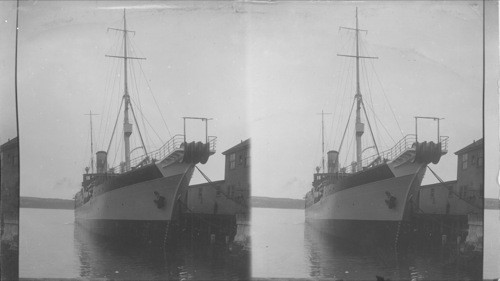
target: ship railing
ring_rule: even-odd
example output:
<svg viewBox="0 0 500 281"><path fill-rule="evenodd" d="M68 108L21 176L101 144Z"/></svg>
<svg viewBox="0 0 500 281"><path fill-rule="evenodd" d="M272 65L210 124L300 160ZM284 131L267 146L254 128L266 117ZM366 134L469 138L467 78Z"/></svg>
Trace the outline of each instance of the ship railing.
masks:
<svg viewBox="0 0 500 281"><path fill-rule="evenodd" d="M168 141L158 149L147 154L136 157L130 160L130 167L136 167L142 164L146 164L167 157L175 151L181 149L181 146L184 141L184 135L177 134ZM120 164L110 169L110 173L122 173L128 170L123 165L125 164Z"/></svg>
<svg viewBox="0 0 500 281"><path fill-rule="evenodd" d="M448 143L449 137L447 136L440 136L441 150L443 154L446 154L448 151Z"/></svg>
<svg viewBox="0 0 500 281"><path fill-rule="evenodd" d="M404 152L412 147L417 140L416 135L412 134L408 134L394 145L393 147L378 154L375 154L363 159L362 162L362 166L365 167L375 166L375 165L396 159L399 156ZM448 147L448 136L440 136L439 140L441 144L441 149L443 154L447 153ZM353 166L349 165L341 169L342 172L348 174L353 172Z"/></svg>
<svg viewBox="0 0 500 281"><path fill-rule="evenodd" d="M362 167L374 166L378 164L383 163L395 159L405 151L413 146L416 141L416 135L412 134L408 134L403 138L396 143L393 147L389 149L370 156L363 159L362 162ZM341 171L344 174L348 174L353 172L353 165L351 165L342 168Z"/></svg>
<svg viewBox="0 0 500 281"><path fill-rule="evenodd" d="M216 149L217 137L215 136L208 136L208 138L209 148L211 153L215 153Z"/></svg>
<svg viewBox="0 0 500 281"><path fill-rule="evenodd" d="M181 146L184 142L184 135L178 134L174 136L162 146L158 149L147 154L131 159L130 166L132 169L136 167L156 161L161 160L167 157L176 151L184 149ZM209 144L209 148L211 153L215 153L216 149L217 136L208 136L207 139ZM126 171L126 168L121 166L122 165L118 165L110 169L110 173L122 173Z"/></svg>

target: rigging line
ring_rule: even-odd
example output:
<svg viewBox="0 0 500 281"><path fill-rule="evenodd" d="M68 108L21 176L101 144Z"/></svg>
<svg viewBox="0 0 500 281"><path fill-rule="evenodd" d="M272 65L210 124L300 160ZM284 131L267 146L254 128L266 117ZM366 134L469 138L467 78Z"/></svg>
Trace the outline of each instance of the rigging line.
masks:
<svg viewBox="0 0 500 281"><path fill-rule="evenodd" d="M117 146L116 147L115 153L114 154L114 158L112 163L112 167L115 167L115 163L117 155L120 154L117 152L121 149L122 141L123 143L123 138L120 138L120 140ZM123 135L123 131L122 129L122 133Z"/></svg>
<svg viewBox="0 0 500 281"><path fill-rule="evenodd" d="M352 104L351 109L346 127L344 131L344 134L343 134L341 142L339 147L338 152L340 154L344 139L346 133L350 122L351 118L350 119L353 110L356 99L353 99L353 103Z"/></svg>
<svg viewBox="0 0 500 281"><path fill-rule="evenodd" d="M347 89L348 85L348 81L350 77L350 68L351 60L346 60L346 58L341 58L342 60L341 76L339 77L340 83L339 89L336 96L337 97L337 101L335 105L337 109L333 112L337 115L339 122L335 123L335 132L341 131L340 124L343 123L344 113L344 107L340 106L345 103ZM335 120L336 116L334 114L333 119Z"/></svg>
<svg viewBox="0 0 500 281"><path fill-rule="evenodd" d="M381 124L387 134L391 139L394 143L396 143L394 139L393 139L391 135L388 131L384 124L380 120L376 114L373 110L373 109L369 107L370 110L372 110L372 112L376 119L378 119L380 124Z"/></svg>
<svg viewBox="0 0 500 281"><path fill-rule="evenodd" d="M373 113L375 112L375 108L374 110L375 105L372 98L373 94L371 90L370 80L367 73L368 73L366 65L366 63L363 59L362 64L362 68L364 69L363 74L363 76L366 81L366 83L367 87L366 87L368 95L370 99L370 103L368 103L368 106L371 107ZM375 128L377 132L381 132L379 131L377 119L374 116L373 121L374 119ZM378 142L381 143L380 133L376 136L378 137ZM369 119L365 109L365 115L368 121L368 119ZM374 144L376 147L375 140L373 137L373 131L372 133L372 137L374 141ZM370 125L370 130L372 130L371 126Z"/></svg>
<svg viewBox="0 0 500 281"><path fill-rule="evenodd" d="M221 188L217 189L218 188L213 186L214 184L207 175L203 172L201 170L196 164L195 167L205 179L210 185L212 187L218 191L226 197L226 199L228 199L236 203L241 206L246 206L238 202L232 198L224 192L223 192Z"/></svg>
<svg viewBox="0 0 500 281"><path fill-rule="evenodd" d="M353 145L355 138L353 137L351 137L351 142L348 144L346 156L344 162L344 167L348 166L346 165L349 157L351 155L349 155L351 148Z"/></svg>
<svg viewBox="0 0 500 281"><path fill-rule="evenodd" d="M107 65L105 80L104 92L107 93L110 85L111 78L114 62L113 60L113 62L111 65ZM101 113L102 113L106 112L104 110L106 106L107 102L106 95L104 98L103 96L104 102L103 101L102 106ZM98 132L101 132L102 127L102 123L104 118L101 118L101 120L99 124L99 127ZM102 136L100 135L101 137L98 141L98 145L99 145L103 142L101 142ZM106 49L106 53L110 52L110 48L109 47L107 51ZM115 37L115 41L117 41L116 39ZM111 45L114 46L114 45L115 44Z"/></svg>
<svg viewBox="0 0 500 281"><path fill-rule="evenodd" d="M102 130L102 122L104 118L101 118L100 124L99 127L99 134L100 138L98 143L100 147L103 147L104 145L106 134L109 124L109 120L110 116L111 106L113 99L113 95L106 93L113 93L116 83L117 78L116 75L111 75L116 72L114 70L118 67L116 66L118 62L117 60L113 60L113 61L110 68L109 66L109 74L107 77L107 81L111 80L111 77L113 77L113 82L111 85L111 92L108 84L106 88L105 89L105 93L104 98L103 96L104 101L102 109L102 113L106 112L106 116L104 126L104 130ZM106 104L107 105L107 109L105 112Z"/></svg>
<svg viewBox="0 0 500 281"><path fill-rule="evenodd" d="M456 196L461 200L474 207L477 209L481 210L483 208L481 207L476 205L463 198L462 196L454 192L452 188L451 190L451 194L452 193ZM442 179L428 166L427 167L433 174L443 186L447 188L447 187ZM449 188L448 190L450 190Z"/></svg>
<svg viewBox="0 0 500 281"><path fill-rule="evenodd" d="M152 96L156 106L161 116L163 122L166 128L170 138L172 137L171 133L167 124L161 110L160 109L157 101L152 91L152 90L151 86L150 86L142 67L142 65L143 64L139 63L139 66L143 75L149 90Z"/></svg>
<svg viewBox="0 0 500 281"><path fill-rule="evenodd" d="M106 94L107 99L105 99L105 104L107 104L106 117L106 122L104 123L105 127L104 126L104 131L101 131L101 127L99 128L100 132L104 133L100 134L101 138L100 145L104 146L105 141L106 137L105 131L106 133L108 130L111 113L112 104L114 103L114 97L113 92L114 94L117 83L117 79L118 81L117 75L113 75L113 82L111 88L106 90L106 93L110 93L111 94ZM115 69L119 68L118 61L119 60L114 60L111 67L111 74L116 73ZM104 113L104 108L103 111Z"/></svg>
<svg viewBox="0 0 500 281"><path fill-rule="evenodd" d="M107 149L106 152L109 153L109 151L114 135L118 120L118 119L120 115L121 109L123 104L124 98L122 98L122 100L120 104L120 108L119 108L117 116L114 127L112 132L110 141Z"/></svg>
<svg viewBox="0 0 500 281"><path fill-rule="evenodd" d="M148 124L152 129L153 131L156 135L160 141L162 146L164 143L165 145L165 143L159 135L151 124L147 119L143 113L142 112L140 108L139 107L139 112L143 118ZM129 100L132 101L135 105L135 101L132 99Z"/></svg>
<svg viewBox="0 0 500 281"><path fill-rule="evenodd" d="M143 107L142 106L140 100L140 96L137 82L137 78L135 74L135 69L134 64L131 63L131 70L133 83L135 87L138 101L138 107L139 109ZM142 125L147 139L147 134L146 127L144 123L144 119L142 117ZM139 125L136 119L136 125L139 131ZM143 144L144 146L146 145L144 144Z"/></svg>
<svg viewBox="0 0 500 281"><path fill-rule="evenodd" d="M103 133L101 136L102 142L101 140L101 145L104 146L106 139L107 135L106 131L107 133L109 131L110 123L112 105L114 101L114 96L112 93L116 91L114 89L115 85L113 85L113 88L111 93L109 96L109 103L107 104L106 117L106 121ZM116 78L115 76L115 80L116 82Z"/></svg>
<svg viewBox="0 0 500 281"><path fill-rule="evenodd" d="M369 105L373 108L372 112L375 112L374 108L375 104L373 102L373 95L371 89L370 80L368 76L368 69L367 69L365 60L363 60L361 64L361 66L364 71L362 71L362 79L364 78L366 82L366 93L367 93L370 100L370 101ZM369 119L370 119L366 112L366 109L364 109L365 115L372 135L372 139L375 147L376 147L378 154L378 147L376 144L374 136L372 127L370 126ZM364 53L369 54L367 47L367 44L365 44L365 41L362 37L360 44L360 48ZM377 119L374 118L375 122L375 126L378 130L377 122ZM380 141L380 136L379 138L379 143ZM363 98L363 102L364 104L364 100Z"/></svg>
<svg viewBox="0 0 500 281"><path fill-rule="evenodd" d="M341 100L339 104L338 105L340 108L338 118L341 121L336 124L336 128L335 131L337 132L341 131L341 123L344 123L345 117L344 116L345 107L340 105L344 104L349 95L348 92L350 93L351 88L348 86L352 83L348 83L352 80L351 73L351 68L352 60L349 60L349 62L347 68L348 71L343 84L344 85L344 89L341 96ZM349 121L351 115L349 115L348 120ZM342 145L342 140L340 146L341 147ZM352 113L352 108L351 111ZM345 131L344 134L345 136ZM343 140L344 136L342 139Z"/></svg>
<svg viewBox="0 0 500 281"><path fill-rule="evenodd" d="M141 95L140 96L138 81L140 81L137 76L136 73L136 65L135 63L131 63L133 78L133 79L137 93L137 98L138 108L140 109L142 108ZM136 57L144 57L141 52L136 52L137 49L134 41L130 40L130 50L132 54L132 55L136 54ZM141 114L141 119L144 132L146 138L146 142L150 143L151 145L152 141L147 131L147 128L144 122L144 116L145 115ZM137 61L138 64L142 63L139 61Z"/></svg>
<svg viewBox="0 0 500 281"><path fill-rule="evenodd" d="M374 68L373 62L370 61L371 64L374 71L376 77L381 87L382 91L383 94L385 99L388 104L392 114L396 122L402 137L404 138L404 135L400 125L397 118L396 117L392 107L386 95L384 88L376 71L375 70L375 66Z"/></svg>
<svg viewBox="0 0 500 281"><path fill-rule="evenodd" d="M163 122L171 139L172 135L167 124L160 108L159 107L158 103L147 78L144 71L142 67L142 64L139 60L138 64L144 79L145 80L148 87L148 89L152 97L159 112ZM133 41L132 43L132 47L133 45L134 51L137 50L138 50L138 54L143 54L141 53L139 47L138 49Z"/></svg>
<svg viewBox="0 0 500 281"><path fill-rule="evenodd" d="M377 155L380 156L379 150L377 144L376 144L372 129L370 123L366 110L366 109L364 105L363 99L361 99L361 104L366 117L366 122L367 120L368 125L372 138L373 142L377 152Z"/></svg>
<svg viewBox="0 0 500 281"><path fill-rule="evenodd" d="M137 125L138 124L135 113L131 102L130 105L129 103L130 107L130 108L132 112L132 114L134 118L134 120L136 124L138 133L139 133L139 135L143 148L145 155L147 155L147 151L145 146L141 132L139 129L139 127Z"/></svg>
<svg viewBox="0 0 500 281"><path fill-rule="evenodd" d="M90 163L90 159L87 158L88 154L87 153L87 146L85 146L83 150L83 155L81 159L88 159L89 164ZM89 134L85 134L87 135L86 141L85 139L85 144L88 144L89 142L89 138L90 138ZM83 160L83 163L86 163L86 160Z"/></svg>
<svg viewBox="0 0 500 281"><path fill-rule="evenodd" d="M338 72L337 81L338 79L337 87L335 91L333 103L335 107L334 109L334 113L332 117L332 120L336 120L336 115L343 116L338 114L340 114L339 105L341 104L342 98L341 94L344 93L341 91L342 87L346 85L344 83L343 85L344 78L345 80L347 76L345 75L346 63L347 59L343 58L341 60L341 66ZM337 122L331 122L330 131L330 135L338 131L339 123ZM339 139L335 138L333 140L333 147L335 147L338 140Z"/></svg>

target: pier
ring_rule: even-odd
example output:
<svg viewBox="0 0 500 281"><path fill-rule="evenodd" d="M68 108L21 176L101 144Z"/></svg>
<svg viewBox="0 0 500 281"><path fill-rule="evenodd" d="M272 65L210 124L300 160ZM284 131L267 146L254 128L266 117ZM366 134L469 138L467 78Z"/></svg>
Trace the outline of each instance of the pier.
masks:
<svg viewBox="0 0 500 281"><path fill-rule="evenodd" d="M412 217L413 234L411 238L416 244L425 247L418 250L438 253L450 263L460 264L460 266L477 270L478 266L482 261L483 247L483 212L484 190L484 142L482 138L455 152L457 159L457 180L441 182L434 184L422 186L419 192L419 204Z"/></svg>
<svg viewBox="0 0 500 281"><path fill-rule="evenodd" d="M224 180L212 181L199 169L198 170L206 179L207 183L191 185L184 196L180 206L182 210L180 219L182 232L192 238L197 240L202 243L236 245L245 248L249 247L250 236L249 225L250 169L250 139L248 139L221 153L226 156L225 167L225 176Z"/></svg>

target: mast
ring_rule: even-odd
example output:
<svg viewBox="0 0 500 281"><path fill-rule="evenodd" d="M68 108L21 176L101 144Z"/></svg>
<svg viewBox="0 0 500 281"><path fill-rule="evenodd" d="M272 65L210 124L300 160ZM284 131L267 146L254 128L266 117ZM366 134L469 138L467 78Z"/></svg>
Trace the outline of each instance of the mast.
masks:
<svg viewBox="0 0 500 281"><path fill-rule="evenodd" d="M321 114L322 116L322 170L324 174L325 172L325 157L324 140L324 115L331 115L331 113L324 113L322 109L322 112L317 114Z"/></svg>
<svg viewBox="0 0 500 281"><path fill-rule="evenodd" d="M124 137L125 161L125 169L126 171L130 170L130 136L132 133L132 124L129 123L129 118L128 113L130 101L130 97L128 91L128 85L127 78L128 80L127 67L127 43L126 12L124 8L123 20L124 20L123 44L124 44L123 52L124 70L124 93L123 98L125 103L124 112L124 121L123 125Z"/></svg>
<svg viewBox="0 0 500 281"><path fill-rule="evenodd" d="M356 122L355 126L356 142L356 170L358 171L362 170L362 140L361 138L364 132L364 123L361 122L361 107L363 103L362 96L360 88L359 75L359 59L364 58L377 59L378 57L359 56L359 31L367 31L358 28L358 10L356 6L356 28L339 27L345 29L354 30L356 33L356 56L348 55L344 55L338 54L338 56L352 57L356 58L356 93L354 98L356 99Z"/></svg>
<svg viewBox="0 0 500 281"><path fill-rule="evenodd" d="M364 123L361 122L361 107L362 97L360 89L359 76L359 38L358 19L357 6L356 9L356 31L355 29L356 35L356 93L355 97L357 101L356 110L356 123L355 127L356 131L356 155L357 169L358 171L362 169L362 142L361 138L364 132Z"/></svg>
<svg viewBox="0 0 500 281"><path fill-rule="evenodd" d="M91 171L92 175L94 172L94 160L93 143L93 133L92 120L92 116L100 115L98 114L93 114L91 110L90 109L90 113L84 115L89 115L90 123L90 129L91 147Z"/></svg>
<svg viewBox="0 0 500 281"><path fill-rule="evenodd" d="M132 125L129 121L129 108L133 108L130 102L130 98L128 90L128 59L140 59L145 60L145 58L132 57L128 56L127 47L127 32L135 32L133 31L127 30L126 21L126 11L124 8L123 15L123 29L109 28L110 29L123 32L123 56L105 55L108 57L121 58L124 62L124 93L122 99L125 105L124 110L123 132L124 136L124 142L125 164L125 171L130 170L130 136L132 133ZM144 142L143 147L145 151ZM141 137L141 143L142 141L142 135ZM140 136L140 130L139 133Z"/></svg>

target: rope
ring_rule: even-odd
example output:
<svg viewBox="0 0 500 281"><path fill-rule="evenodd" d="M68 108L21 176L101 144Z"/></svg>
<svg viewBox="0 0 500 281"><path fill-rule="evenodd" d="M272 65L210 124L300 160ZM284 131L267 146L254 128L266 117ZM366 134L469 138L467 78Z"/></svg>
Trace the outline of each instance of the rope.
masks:
<svg viewBox="0 0 500 281"><path fill-rule="evenodd" d="M353 99L353 104L352 102L351 110L349 116L348 121L343 134L341 142L339 147L339 151L339 155L343 144L343 143L345 136L346 133L349 125L352 113L354 106L355 99Z"/></svg>
<svg viewBox="0 0 500 281"><path fill-rule="evenodd" d="M163 122L165 126L170 137L171 137L171 133L163 115L161 110L160 109L157 101L153 93L149 84L148 80L145 78L147 86L148 86L149 92L150 92L152 96L156 106L159 112ZM142 65L139 61L139 67L144 77L146 77L144 72L142 68Z"/></svg>
<svg viewBox="0 0 500 281"><path fill-rule="evenodd" d="M138 110L141 115L143 118L151 128L160 141L162 146L164 143L165 145L165 143L154 128L145 116L142 111L140 107L138 107ZM135 105L135 101L132 99L130 99L134 105Z"/></svg>
<svg viewBox="0 0 500 281"><path fill-rule="evenodd" d="M139 128L135 113L133 109L132 103L130 103L130 108L132 112L133 117L137 127L137 131L138 131L141 142L143 147L144 153L146 156L147 154L147 152L145 144L140 130L139 129Z"/></svg>
<svg viewBox="0 0 500 281"><path fill-rule="evenodd" d="M461 200L465 202L475 208L479 210L482 210L482 208L474 204L463 198L458 194L456 193L452 190L450 190L452 194L453 194L459 198ZM448 187L444 184L444 181L429 167L427 167L439 181L444 187Z"/></svg>
<svg viewBox="0 0 500 281"><path fill-rule="evenodd" d="M210 183L210 186L214 188L226 197L226 199L228 199L232 201L241 206L246 207L248 206L245 204L241 204L241 203L237 201L232 198L231 198L221 190L219 190L215 187L214 186L213 182L202 172L198 166L196 166L194 167L198 170L208 183Z"/></svg>
<svg viewBox="0 0 500 281"><path fill-rule="evenodd" d="M120 105L120 108L119 108L117 117L115 123L112 133L110 141L107 149L107 153L109 153L109 151L114 135L118 120L118 118L119 118L124 99L122 98Z"/></svg>
<svg viewBox="0 0 500 281"><path fill-rule="evenodd" d="M376 71L375 72L375 67L373 66L373 62L370 62L374 71L376 77L378 81L381 86L383 95L386 100L387 104L388 104L392 114L396 122L402 137L404 137L404 135L402 131L399 123L397 118L396 117L391 105L387 97L382 84L380 80Z"/></svg>
<svg viewBox="0 0 500 281"><path fill-rule="evenodd" d="M377 154L380 158L380 155L378 147L375 140L371 126L369 120L368 116L366 112L366 108L365 108L363 100L361 98L361 104L363 108L363 110L365 114L367 123L368 123L368 127L369 127L373 142L377 152Z"/></svg>

